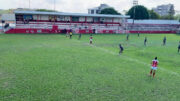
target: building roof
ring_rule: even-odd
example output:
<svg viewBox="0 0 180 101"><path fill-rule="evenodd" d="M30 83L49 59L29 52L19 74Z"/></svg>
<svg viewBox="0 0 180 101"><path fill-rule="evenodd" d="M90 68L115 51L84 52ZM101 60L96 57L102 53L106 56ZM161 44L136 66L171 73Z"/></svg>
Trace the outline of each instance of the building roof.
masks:
<svg viewBox="0 0 180 101"><path fill-rule="evenodd" d="M98 10L99 8L99 7L96 7L88 9L91 10L95 10L93 9Z"/></svg>
<svg viewBox="0 0 180 101"><path fill-rule="evenodd" d="M134 20L134 23L137 24L180 24L180 22L177 20ZM133 23L133 19L128 19L127 22L129 23Z"/></svg>
<svg viewBox="0 0 180 101"><path fill-rule="evenodd" d="M85 14L81 13L71 13L57 12L48 12L34 11L14 11L15 14L25 14L40 15L55 15L70 16L74 16L89 17L100 17L115 18L128 18L131 16L119 15L112 15L98 14L87 14L83 13Z"/></svg>

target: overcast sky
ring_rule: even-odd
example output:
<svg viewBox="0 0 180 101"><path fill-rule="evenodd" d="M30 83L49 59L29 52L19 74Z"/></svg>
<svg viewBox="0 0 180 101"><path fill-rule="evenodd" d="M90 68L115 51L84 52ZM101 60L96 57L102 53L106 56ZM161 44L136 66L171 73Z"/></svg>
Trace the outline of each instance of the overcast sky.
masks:
<svg viewBox="0 0 180 101"><path fill-rule="evenodd" d="M70 12L83 13L87 13L87 9L90 8L96 7L103 3L109 4L108 5L113 7L117 10L122 13L123 10L128 10L131 6L132 8L132 1L134 0L55 0L56 2L56 10L63 12ZM148 7L150 10L152 7L156 7L158 5L164 4L168 4L170 3L175 5L175 10L180 10L180 0L139 0L139 4ZM0 0L0 9L18 8L28 8L29 6L29 0ZM30 0L31 2L31 8L55 9L54 8L54 0Z"/></svg>

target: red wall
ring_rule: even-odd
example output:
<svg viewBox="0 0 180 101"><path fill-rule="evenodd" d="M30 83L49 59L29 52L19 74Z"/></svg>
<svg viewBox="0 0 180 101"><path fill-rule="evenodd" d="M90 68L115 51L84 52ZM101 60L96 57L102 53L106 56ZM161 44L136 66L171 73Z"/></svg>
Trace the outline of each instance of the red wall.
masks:
<svg viewBox="0 0 180 101"><path fill-rule="evenodd" d="M11 29L5 33L8 33L6 34L15 33L13 34L20 33L30 33L32 34L35 33L33 34L38 33L50 33L48 34L53 33L62 33L62 30L58 30L55 28L53 29ZM174 31L130 31L130 33L177 33ZM75 32L77 33L93 33L93 30L79 30L77 31ZM115 32L112 30L103 30L102 33L107 33L112 34ZM38 31L41 30L41 32ZM68 31L69 33L69 30Z"/></svg>

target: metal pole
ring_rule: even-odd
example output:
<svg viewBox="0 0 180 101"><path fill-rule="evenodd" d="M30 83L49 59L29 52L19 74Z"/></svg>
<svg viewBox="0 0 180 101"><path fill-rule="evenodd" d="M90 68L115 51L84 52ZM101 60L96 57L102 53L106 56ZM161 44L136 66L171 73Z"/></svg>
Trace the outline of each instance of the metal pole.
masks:
<svg viewBox="0 0 180 101"><path fill-rule="evenodd" d="M55 10L55 0L54 1L54 12Z"/></svg>
<svg viewBox="0 0 180 101"><path fill-rule="evenodd" d="M133 23L134 25L134 21L136 12L136 6L134 6L134 14L133 19Z"/></svg>
<svg viewBox="0 0 180 101"><path fill-rule="evenodd" d="M29 10L30 8L30 0L29 1Z"/></svg>
<svg viewBox="0 0 180 101"><path fill-rule="evenodd" d="M134 25L135 20L134 22L135 18L136 8L136 6L134 6L134 14L133 19L133 23L131 27L132 30Z"/></svg>

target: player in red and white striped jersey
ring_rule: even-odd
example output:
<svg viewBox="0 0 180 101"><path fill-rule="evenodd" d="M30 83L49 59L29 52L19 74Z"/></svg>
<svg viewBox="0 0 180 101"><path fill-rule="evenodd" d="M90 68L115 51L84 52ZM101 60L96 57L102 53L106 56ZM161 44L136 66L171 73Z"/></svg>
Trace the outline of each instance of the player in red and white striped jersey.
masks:
<svg viewBox="0 0 180 101"><path fill-rule="evenodd" d="M158 67L157 67L159 62L158 61L156 56L155 58L152 62L152 68L151 66L150 77L153 73L153 77L155 77L156 71Z"/></svg>
<svg viewBox="0 0 180 101"><path fill-rule="evenodd" d="M90 44L92 44L93 38L92 34L90 37Z"/></svg>

